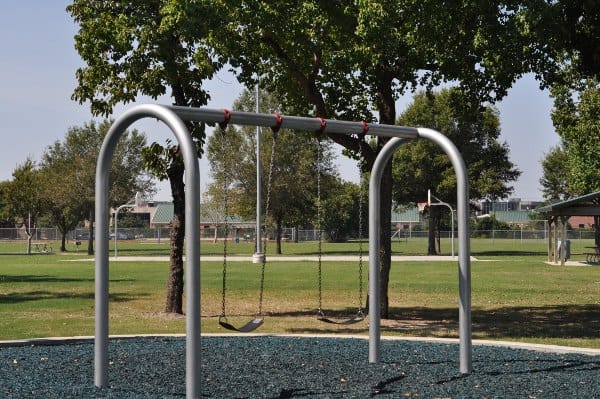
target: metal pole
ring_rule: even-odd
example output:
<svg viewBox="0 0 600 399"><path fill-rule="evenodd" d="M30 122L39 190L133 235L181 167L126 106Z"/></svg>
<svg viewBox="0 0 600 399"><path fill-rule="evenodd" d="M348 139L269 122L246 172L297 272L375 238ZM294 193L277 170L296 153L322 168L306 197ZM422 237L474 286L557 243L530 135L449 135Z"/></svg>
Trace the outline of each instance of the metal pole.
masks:
<svg viewBox="0 0 600 399"><path fill-rule="evenodd" d="M133 204L129 203L128 203L118 207L115 211L114 216L114 256L116 260L118 254L117 249L117 245L118 239L117 237L118 233L117 229L118 219L118 214L120 210L124 208L129 207L133 208L134 206Z"/></svg>
<svg viewBox="0 0 600 399"><path fill-rule="evenodd" d="M96 218L95 295L94 381L96 386L102 388L108 386L108 295L108 223L109 219L108 208L108 189L110 165L117 142L128 127L137 120L146 117L152 117L163 121L171 130L178 140L184 161L185 171L185 201L186 223L185 230L186 250L186 395L188 399L199 398L201 394L200 343L200 245L199 234L200 212L199 208L200 198L199 168L196 147L183 121L169 107L149 104L135 106L127 111L114 122L106 136L100 152L96 169L96 181L95 204Z"/></svg>
<svg viewBox="0 0 600 399"><path fill-rule="evenodd" d="M380 235L381 227L380 212L381 204L380 193L381 179L385 168L392 156L394 152L403 142L403 138L392 138L382 149L378 155L373 166L369 183L369 293L369 353L368 357L370 363L378 363L380 359L381 320L380 311L380 260L379 256L380 250Z"/></svg>
<svg viewBox="0 0 600 399"><path fill-rule="evenodd" d="M438 144L446 153L449 157L455 170L457 181L457 212L459 243L459 331L460 373L469 374L472 370L472 347L471 324L471 283L469 225L468 221L469 215L469 184L466 166L456 146L444 135L434 130L425 128L418 128L419 136L430 140Z"/></svg>
<svg viewBox="0 0 600 399"><path fill-rule="evenodd" d="M261 128L257 124L256 129L256 234L255 253L252 258L253 263L262 263L264 255L262 251L262 239L261 235L262 225L262 214L261 210L262 198L262 176L261 153ZM257 83L255 87L256 114L260 113L260 103L259 84Z"/></svg>
<svg viewBox="0 0 600 399"><path fill-rule="evenodd" d="M454 244L454 211L451 205L441 200L429 192L429 195L439 202L435 203L430 203L430 206L444 206L448 207L451 213L451 254L453 259L455 257Z"/></svg>

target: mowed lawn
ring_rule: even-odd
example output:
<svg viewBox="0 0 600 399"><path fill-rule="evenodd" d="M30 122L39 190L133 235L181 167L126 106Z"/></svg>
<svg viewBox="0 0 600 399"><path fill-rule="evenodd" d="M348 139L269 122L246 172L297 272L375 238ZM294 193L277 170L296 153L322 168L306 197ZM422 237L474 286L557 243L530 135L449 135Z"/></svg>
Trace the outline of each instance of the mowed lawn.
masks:
<svg viewBox="0 0 600 399"><path fill-rule="evenodd" d="M479 260L472 263L473 338L481 338L600 348L600 266L563 267L546 264L545 241L473 239L471 243L472 253ZM0 255L0 340L40 337L94 335L94 264L82 249L70 244L68 254ZM458 337L458 274L456 262L393 262L390 281L390 319L382 321L384 334L438 337ZM185 333L185 317L163 314L168 263L136 261L110 263L110 334ZM318 279L316 262L268 262L266 272L264 302L265 324L257 331L268 333L341 333L368 334L367 321L349 326L339 326L316 321L315 314L318 304ZM323 307L330 317L349 318L356 312L359 297L357 262L323 262ZM230 324L239 325L253 318L258 309L260 266L249 262L228 262L226 306ZM222 302L222 261L202 263L202 333L226 332L217 324ZM168 256L168 243L146 243L122 241L119 245L119 256ZM412 239L393 242L394 255L422 255L426 248L425 239ZM358 255L358 243L324 244L324 255ZM316 255L316 243L283 243L284 255ZM572 259L584 260L592 241L573 240ZM228 244L228 255L252 255L252 243ZM224 252L221 244L202 243L201 254L217 256ZM24 252L25 246L21 244L0 244L0 252ZM366 298L368 256L365 252L363 303ZM449 240L442 240L444 254L450 253ZM267 252L272 253L275 245L269 242ZM55 252L59 243L52 243Z"/></svg>

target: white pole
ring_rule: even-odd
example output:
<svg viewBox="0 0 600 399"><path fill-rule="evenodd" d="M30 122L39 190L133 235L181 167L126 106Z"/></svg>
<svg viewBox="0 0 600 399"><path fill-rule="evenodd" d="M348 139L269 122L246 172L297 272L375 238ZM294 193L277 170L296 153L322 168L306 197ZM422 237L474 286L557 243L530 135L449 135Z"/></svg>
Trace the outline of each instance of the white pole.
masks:
<svg viewBox="0 0 600 399"><path fill-rule="evenodd" d="M117 257L117 228L118 212L120 208L118 208L115 210L114 217L114 254L115 260Z"/></svg>
<svg viewBox="0 0 600 399"><path fill-rule="evenodd" d="M451 213L451 253L453 259L455 257L454 242L454 211L450 204L442 201L438 198L431 194L430 190L428 190L428 202L430 206L444 206L448 207ZM432 196L435 200L439 201L436 203L431 203L431 200Z"/></svg>
<svg viewBox="0 0 600 399"><path fill-rule="evenodd" d="M261 263L265 255L262 251L262 241L261 237L262 219L261 209L262 199L262 188L261 181L262 183L261 152L261 128L257 124L256 129L256 234L255 253L253 257L253 263ZM255 87L256 103L256 114L260 113L260 104L259 83L257 83Z"/></svg>
<svg viewBox="0 0 600 399"><path fill-rule="evenodd" d="M114 257L117 258L117 226L118 214L121 209L126 208L126 207L131 208L132 208L136 206L130 202L127 202L129 203L120 206L115 210L114 217Z"/></svg>

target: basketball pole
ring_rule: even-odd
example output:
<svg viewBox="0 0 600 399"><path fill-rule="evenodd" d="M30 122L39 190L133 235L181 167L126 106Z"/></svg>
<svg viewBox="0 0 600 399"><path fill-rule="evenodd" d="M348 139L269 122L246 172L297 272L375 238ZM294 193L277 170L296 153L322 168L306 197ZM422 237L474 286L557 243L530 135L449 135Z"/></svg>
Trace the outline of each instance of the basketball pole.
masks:
<svg viewBox="0 0 600 399"><path fill-rule="evenodd" d="M448 207L451 213L451 254L452 258L455 258L454 237L454 210L450 204L442 201L438 198L431 194L431 190L428 188L427 200L428 206L444 206ZM432 196L438 202L434 203L431 203Z"/></svg>

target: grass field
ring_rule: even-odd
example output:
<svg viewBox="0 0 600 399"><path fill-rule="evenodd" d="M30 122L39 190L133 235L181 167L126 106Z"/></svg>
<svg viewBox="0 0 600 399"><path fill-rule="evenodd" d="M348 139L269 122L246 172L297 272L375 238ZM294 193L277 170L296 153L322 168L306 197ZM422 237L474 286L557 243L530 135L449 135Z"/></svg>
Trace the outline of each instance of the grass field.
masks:
<svg viewBox="0 0 600 399"><path fill-rule="evenodd" d="M544 263L547 258L544 241L494 240L472 239L472 254L479 260L472 263L473 338L495 339L600 348L600 266L576 267L551 266ZM83 250L69 243L68 254L0 255L0 340L52 336L93 335L94 265ZM390 288L391 319L382 321L384 334L443 337L456 337L458 324L457 299L458 295L456 262L397 262L392 265ZM110 334L160 333L184 333L185 317L163 315L167 270L166 262L111 262L110 269ZM316 264L312 262L272 262L267 265L264 309L267 321L258 331L268 333L368 333L366 321L348 327L320 323L314 316L318 302ZM230 262L228 266L228 293L227 302L229 321L236 325L247 321L257 311L260 266L247 262ZM324 262L323 283L324 293L323 304L331 316L350 317L356 310L358 297L356 264L352 262ZM224 332L216 320L221 308L222 262L202 262L202 332ZM122 241L119 245L119 255L168 255L168 241L159 244ZM422 238L393 243L394 254L403 255L423 254L426 244ZM317 253L316 243L283 243L284 255L308 255ZM323 244L324 255L357 254L358 243ZM592 241L576 240L572 242L572 260L584 260ZM252 243L228 244L230 255L252 255ZM200 251L205 255L222 255L222 244L203 243ZM26 245L1 243L0 252L24 253ZM449 254L449 242L442 243L445 254ZM271 253L275 246L270 242L266 252ZM59 243L52 243L55 252Z"/></svg>

